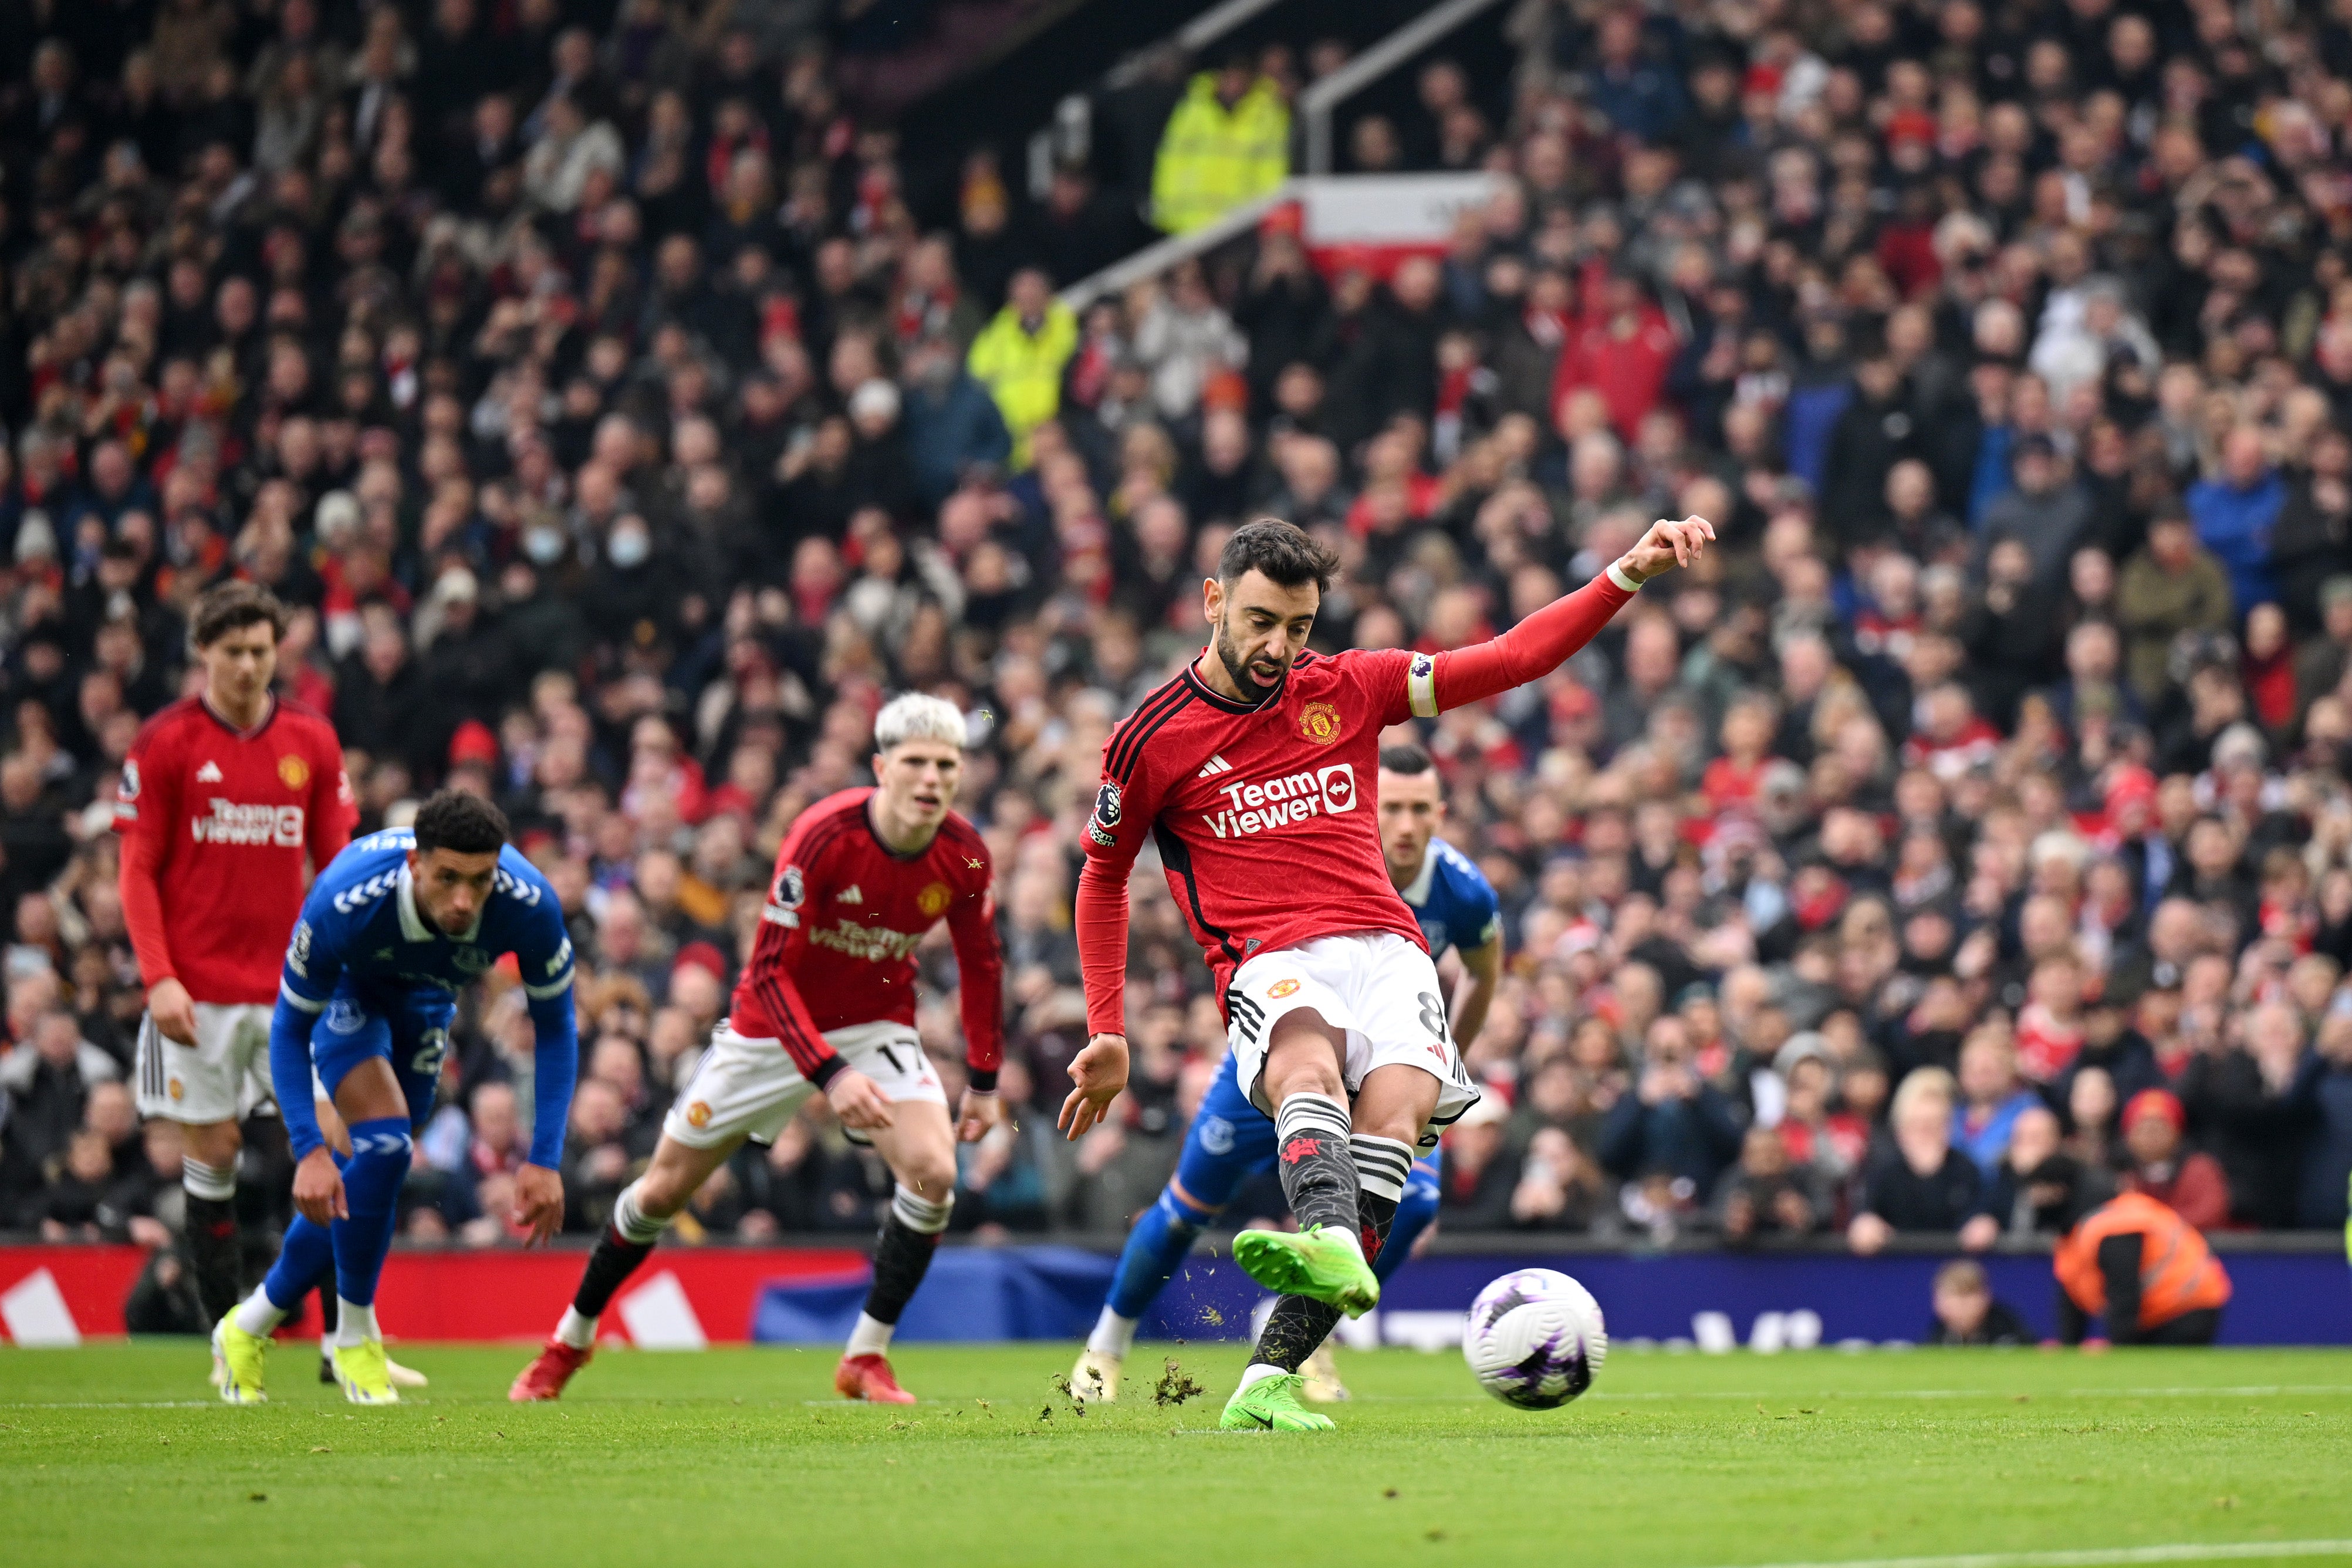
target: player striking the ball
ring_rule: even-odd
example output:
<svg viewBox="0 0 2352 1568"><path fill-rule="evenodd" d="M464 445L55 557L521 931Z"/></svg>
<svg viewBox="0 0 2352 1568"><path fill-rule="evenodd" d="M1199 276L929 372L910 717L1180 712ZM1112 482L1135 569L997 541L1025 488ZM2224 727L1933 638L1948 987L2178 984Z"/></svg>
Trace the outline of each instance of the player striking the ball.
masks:
<svg viewBox="0 0 2352 1568"><path fill-rule="evenodd" d="M1139 1320L1184 1259L1202 1226L1220 1214L1244 1182L1276 1167L1276 1123L1249 1102L1235 1079L1235 1056L1229 1051L1192 1121L1175 1173L1155 1204L1138 1219L1120 1257L1108 1301L1072 1374L1072 1388L1085 1397L1114 1402ZM1433 836L1445 813L1438 779L1428 753L1417 745L1396 745L1380 751L1378 806L1381 841L1389 879L1412 912L1432 954L1454 947L1467 979L1453 1004L1452 1031L1458 1049L1465 1053L1482 1026L1499 981L1503 955L1498 900L1487 879L1465 856ZM1388 1238L1372 1258L1373 1271L1384 1286L1435 1217L1440 1194L1439 1153L1433 1147L1414 1162L1403 1187ZM1348 1397L1331 1364L1328 1340L1304 1363L1306 1397L1327 1402Z"/></svg>
<svg viewBox="0 0 2352 1568"><path fill-rule="evenodd" d="M872 1287L835 1377L845 1398L907 1405L886 1355L897 1321L922 1279L953 1209L957 1141L976 1142L998 1122L1003 1007L1002 957L992 914L990 854L976 830L952 809L963 760L965 719L949 701L910 693L887 703L876 719L875 787L844 790L803 810L785 836L751 956L693 1078L670 1110L649 1168L623 1193L553 1337L510 1386L510 1400L555 1399L592 1354L599 1316L696 1190L747 1140L770 1144L811 1096L822 1089L845 1128L868 1138L887 1161L897 1184L875 1257ZM943 917L954 943L970 1081L954 1121L917 1033L914 950Z"/></svg>
<svg viewBox="0 0 2352 1568"><path fill-rule="evenodd" d="M1434 655L1392 649L1317 655L1305 647L1337 559L1293 524L1261 519L1234 531L1202 595L1213 640L1192 665L1145 700L1108 740L1076 904L1093 1060L1073 1097L1088 1111L1107 1105L1125 1081L1124 995L1129 870L1147 836L1157 845L1171 888L1220 986L1239 1086L1277 1125L1278 1172L1299 1232L1244 1231L1234 1240L1235 1261L1280 1297L1221 1424L1232 1429L1329 1429L1330 1419L1302 1407L1300 1365L1339 1321L1376 1305L1381 1289L1368 1260L1390 1230L1414 1154L1480 1098L1455 1048L1425 938L1387 875L1377 831L1361 798L1385 727L1489 698L1548 673L1585 644L1647 579L1697 557L1714 532L1705 519L1657 522L1602 575L1486 644Z"/></svg>
<svg viewBox="0 0 2352 1568"><path fill-rule="evenodd" d="M268 1048L272 1005L278 994L279 943L299 915L310 867L325 868L348 844L356 812L337 736L325 718L271 691L287 611L266 589L234 581L207 590L191 615L190 639L205 675L203 692L165 706L142 726L121 768L113 819L121 842L119 895L149 1000L137 1043L136 1097L140 1115L182 1123L186 1146L183 1172L191 1271L207 1320L226 1315L244 1295L235 1204L242 1117L274 1092ZM287 1091L309 1098L308 1074Z"/></svg>
<svg viewBox="0 0 2352 1568"><path fill-rule="evenodd" d="M531 1152L516 1176L515 1220L537 1244L560 1228L564 1201L558 1169L577 1062L572 951L555 889L507 840L508 823L494 805L457 790L442 790L419 807L411 829L377 832L354 843L317 878L287 946L269 1037L272 1074L281 1087L316 1076L349 1131L352 1154L340 1163L324 1140L310 1095L280 1094L280 1109L297 1163L292 1193L298 1215L263 1285L215 1327L215 1347L227 1370L221 1394L234 1405L260 1402L268 1337L332 1261L340 1313L331 1361L346 1398L354 1404L396 1404L373 1303L395 1226L397 1195L413 1157L412 1130L429 1116L459 992L509 953L516 959L535 1033Z"/></svg>

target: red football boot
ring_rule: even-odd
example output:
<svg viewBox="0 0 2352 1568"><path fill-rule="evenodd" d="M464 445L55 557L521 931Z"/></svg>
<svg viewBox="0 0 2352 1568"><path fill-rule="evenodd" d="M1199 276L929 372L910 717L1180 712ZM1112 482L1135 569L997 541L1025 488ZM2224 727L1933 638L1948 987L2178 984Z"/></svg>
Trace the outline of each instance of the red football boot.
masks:
<svg viewBox="0 0 2352 1568"><path fill-rule="evenodd" d="M593 1349L577 1349L551 1339L536 1357L516 1378L509 1390L509 1400L518 1403L557 1400L572 1375L590 1361Z"/></svg>
<svg viewBox="0 0 2352 1568"><path fill-rule="evenodd" d="M916 1396L898 1386L886 1356L879 1354L845 1355L835 1371L835 1392L846 1399L885 1404L909 1405L917 1403Z"/></svg>

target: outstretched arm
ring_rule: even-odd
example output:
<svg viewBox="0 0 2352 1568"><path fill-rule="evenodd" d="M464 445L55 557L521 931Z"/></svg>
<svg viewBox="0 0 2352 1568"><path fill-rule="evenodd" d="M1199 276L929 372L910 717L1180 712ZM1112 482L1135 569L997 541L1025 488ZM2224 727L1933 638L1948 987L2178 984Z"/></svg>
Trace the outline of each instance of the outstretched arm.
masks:
<svg viewBox="0 0 2352 1568"><path fill-rule="evenodd" d="M1656 523L1602 574L1574 592L1526 617L1510 630L1488 642L1413 661L1407 681L1411 710L1415 717L1433 718L1441 711L1487 699L1547 675L1590 642L1645 581L1696 560L1716 533L1710 521L1696 517Z"/></svg>
<svg viewBox="0 0 2352 1568"><path fill-rule="evenodd" d="M1087 1000L1089 1042L1068 1068L1075 1086L1061 1110L1058 1123L1073 1140L1103 1120L1127 1079L1128 1051L1124 1032L1124 983L1129 928L1128 881L1132 864L1132 850L1126 855L1088 855L1081 872L1075 900L1074 922Z"/></svg>

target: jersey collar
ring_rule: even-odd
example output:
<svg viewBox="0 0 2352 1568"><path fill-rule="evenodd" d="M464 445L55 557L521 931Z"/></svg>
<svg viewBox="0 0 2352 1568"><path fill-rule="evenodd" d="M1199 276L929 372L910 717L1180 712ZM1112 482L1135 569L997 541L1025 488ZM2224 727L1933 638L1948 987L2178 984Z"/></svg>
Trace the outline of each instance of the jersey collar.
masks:
<svg viewBox="0 0 2352 1568"><path fill-rule="evenodd" d="M1282 682L1256 703L1243 703L1223 696L1202 679L1198 673L1199 655L1184 668L1183 678L1197 697L1219 710L1234 714L1249 714L1261 711L1278 702L1286 691L1289 671L1286 670Z"/></svg>
<svg viewBox="0 0 2352 1568"><path fill-rule="evenodd" d="M395 900L399 921L404 938L410 942L430 942L444 934L425 921L415 905L412 869L404 860L398 873L395 888ZM476 941L480 931L482 915L478 911L477 920L463 932L446 933L454 942L469 942Z"/></svg>
<svg viewBox="0 0 2352 1568"><path fill-rule="evenodd" d="M1399 891L1402 898L1408 905L1417 909L1424 906L1430 898L1438 858L1437 841L1433 837L1425 848L1423 861L1413 879Z"/></svg>
<svg viewBox="0 0 2352 1568"><path fill-rule="evenodd" d="M279 705L274 692L269 694L264 715L250 729L239 729L215 709L204 694L199 693L195 699L203 711L217 725L239 741L249 741L260 735L268 729L279 711Z"/></svg>

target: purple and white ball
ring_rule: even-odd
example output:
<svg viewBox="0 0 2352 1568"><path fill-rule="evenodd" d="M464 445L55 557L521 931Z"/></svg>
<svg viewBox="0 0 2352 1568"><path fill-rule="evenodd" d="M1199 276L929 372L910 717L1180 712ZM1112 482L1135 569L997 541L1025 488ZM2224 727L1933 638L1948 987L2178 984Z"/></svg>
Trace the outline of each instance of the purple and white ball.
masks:
<svg viewBox="0 0 2352 1568"><path fill-rule="evenodd" d="M1502 1276L1485 1288L1472 1304L1465 1331L1464 1354L1472 1373L1487 1391L1508 1405L1532 1409L1551 1409L1576 1398L1588 1388L1606 1360L1607 1338L1601 1310L1591 1293L1576 1279L1553 1270L1528 1268Z"/></svg>

